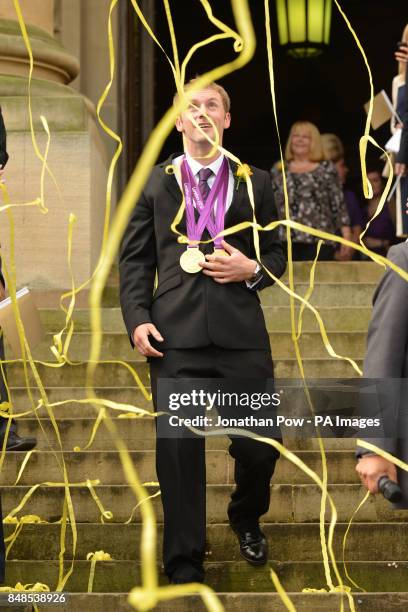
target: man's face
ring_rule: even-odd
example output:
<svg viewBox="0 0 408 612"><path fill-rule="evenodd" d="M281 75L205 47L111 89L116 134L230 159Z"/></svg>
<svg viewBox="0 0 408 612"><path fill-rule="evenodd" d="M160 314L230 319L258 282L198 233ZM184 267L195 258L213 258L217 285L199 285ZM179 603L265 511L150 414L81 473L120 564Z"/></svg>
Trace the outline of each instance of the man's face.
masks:
<svg viewBox="0 0 408 612"><path fill-rule="evenodd" d="M224 130L230 126L230 113L225 111L221 96L216 90L210 89L205 89L195 93L192 101L190 107L179 116L176 121L176 127L178 131L182 133L187 142L194 144L208 143L208 141L202 131L204 131L214 141L216 137L216 132L206 116L210 117L216 127L219 137L220 144L222 144ZM201 130L193 124L193 118Z"/></svg>

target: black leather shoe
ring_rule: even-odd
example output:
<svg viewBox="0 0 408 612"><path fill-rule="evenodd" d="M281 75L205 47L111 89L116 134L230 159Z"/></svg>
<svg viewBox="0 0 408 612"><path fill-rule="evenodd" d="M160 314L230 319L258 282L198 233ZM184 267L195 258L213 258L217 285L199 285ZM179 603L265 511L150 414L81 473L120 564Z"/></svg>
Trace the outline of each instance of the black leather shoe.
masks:
<svg viewBox="0 0 408 612"><path fill-rule="evenodd" d="M179 584L198 583L196 582L202 583L203 581L202 579L198 580L198 579L176 578L172 578L171 580L170 578L170 584Z"/></svg>
<svg viewBox="0 0 408 612"><path fill-rule="evenodd" d="M196 582L203 583L204 579L204 569L199 570L192 566L186 564L179 567L175 570L169 578L170 584L186 584Z"/></svg>
<svg viewBox="0 0 408 612"><path fill-rule="evenodd" d="M268 558L268 545L264 535L259 528L253 529L248 528L238 529L231 526L232 529L238 537L240 552L241 555L245 560L253 565L266 565Z"/></svg>
<svg viewBox="0 0 408 612"><path fill-rule="evenodd" d="M36 438L24 437L20 437L15 431L10 431L8 436L6 446L6 451L28 451L32 449L36 446L37 442ZM0 451L3 444L4 438L0 439Z"/></svg>

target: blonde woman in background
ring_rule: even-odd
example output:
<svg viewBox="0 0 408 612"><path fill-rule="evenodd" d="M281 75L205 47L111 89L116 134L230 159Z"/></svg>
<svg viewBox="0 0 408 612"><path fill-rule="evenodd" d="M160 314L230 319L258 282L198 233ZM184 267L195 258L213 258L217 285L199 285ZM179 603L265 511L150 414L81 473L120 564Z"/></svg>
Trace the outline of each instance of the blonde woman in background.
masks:
<svg viewBox="0 0 408 612"><path fill-rule="evenodd" d="M298 121L291 128L285 150L285 166L290 214L290 219L310 227L334 234L339 230L344 238L351 239L350 221L337 172L332 162L324 159L320 133L315 125L306 121ZM296 230L291 230L293 260L311 260L315 258L318 238L309 234ZM270 171L280 218L285 219L283 180L281 169L275 167ZM335 241L326 241L322 246L319 259L330 260L334 259ZM351 248L340 245L342 257L350 258ZM280 226L281 240L286 241L286 227Z"/></svg>
<svg viewBox="0 0 408 612"><path fill-rule="evenodd" d="M343 144L337 135L330 133L321 134L321 140L325 159L333 162L336 168L340 182L343 188L343 193L350 219L351 229L351 240L359 245L359 238L364 223L362 209L361 205L355 193L349 189L344 188L349 170L345 162L345 153ZM345 260L343 255L339 249L335 252L335 260ZM352 252L348 254L348 259L352 259L358 256L357 252Z"/></svg>

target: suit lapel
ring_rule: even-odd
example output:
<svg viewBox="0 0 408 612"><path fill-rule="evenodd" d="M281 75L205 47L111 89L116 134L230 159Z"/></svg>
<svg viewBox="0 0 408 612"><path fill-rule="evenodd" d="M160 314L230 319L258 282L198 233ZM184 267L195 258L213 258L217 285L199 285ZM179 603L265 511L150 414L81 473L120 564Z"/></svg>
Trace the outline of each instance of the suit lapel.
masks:
<svg viewBox="0 0 408 612"><path fill-rule="evenodd" d="M234 177L233 192L231 204L227 211L225 216L225 220L224 224L225 228L233 226L235 224L235 220L239 212L243 202L247 194L245 181L241 181L237 186L236 171L238 166L235 161L227 159Z"/></svg>
<svg viewBox="0 0 408 612"><path fill-rule="evenodd" d="M163 173L163 179L165 187L176 201L179 207L181 203L182 193L176 178L174 174L168 174L164 171L168 165L172 164L174 159L182 153L176 153L166 160L161 166Z"/></svg>
<svg viewBox="0 0 408 612"><path fill-rule="evenodd" d="M174 159L181 155L183 153L175 153L168 158L161 166L163 174L163 182L166 189L171 196L174 202L174 218L181 204L183 195L180 187L174 174L168 174L164 171L168 165L172 164ZM176 229L186 235L186 226L185 215L184 213ZM196 219L197 221L197 214Z"/></svg>

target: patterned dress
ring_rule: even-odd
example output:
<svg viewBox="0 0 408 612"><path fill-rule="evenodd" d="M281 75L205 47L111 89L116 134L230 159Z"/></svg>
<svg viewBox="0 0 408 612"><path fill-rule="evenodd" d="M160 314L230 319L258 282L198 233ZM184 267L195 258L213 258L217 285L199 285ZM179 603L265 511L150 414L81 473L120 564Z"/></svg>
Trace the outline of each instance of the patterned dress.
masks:
<svg viewBox="0 0 408 612"><path fill-rule="evenodd" d="M286 169L287 186L291 221L296 221L305 225L333 234L339 231L341 227L350 225L350 220L342 188L340 184L336 168L331 161L321 161L313 171L301 173L293 173ZM284 198L282 172L274 167L271 171L272 183L275 195L277 207L281 219L285 218ZM292 229L291 234L292 241L305 244L314 244L318 241L317 237ZM286 241L286 227L280 226L280 236L282 240ZM326 244L334 246L334 242L327 240Z"/></svg>

